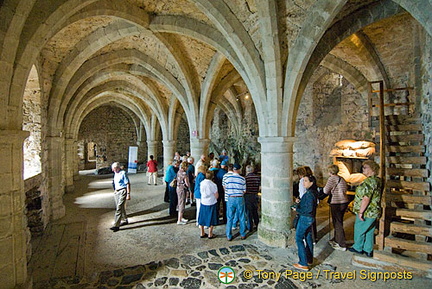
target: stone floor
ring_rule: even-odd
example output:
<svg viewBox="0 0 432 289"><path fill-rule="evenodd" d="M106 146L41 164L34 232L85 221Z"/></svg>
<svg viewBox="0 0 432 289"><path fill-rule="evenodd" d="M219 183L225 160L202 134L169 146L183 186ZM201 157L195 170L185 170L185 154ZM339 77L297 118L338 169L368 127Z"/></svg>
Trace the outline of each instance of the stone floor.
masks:
<svg viewBox="0 0 432 289"><path fill-rule="evenodd" d="M228 288L363 288L430 288L432 280L415 276L408 278L411 271L407 268L405 276L392 271L384 271L353 266L352 253L333 250L327 243L329 239L328 207L323 203L318 210L318 241L314 253L316 258L313 269L307 273L296 270L291 266L298 261L296 247L282 248L268 247L259 241L256 232L250 233L244 242L238 237L229 243L224 236L225 225L216 227L214 232L219 236L214 239L199 239L199 229L195 226L194 206L186 209L185 216L191 220L187 225L177 225L174 219L168 217L168 206L163 201L164 185L148 186L145 174L130 175L132 186L132 199L126 204L130 223L115 233L108 229L113 223L114 204L110 175L96 176L84 171L73 192L64 196L67 213L65 217L50 224L46 229L44 235L32 240L32 257L29 263L29 271L33 279L33 288ZM218 280L219 269L227 265L234 271L233 282L225 285ZM347 238L352 240L353 215L346 213ZM386 276L400 278L383 280Z"/></svg>

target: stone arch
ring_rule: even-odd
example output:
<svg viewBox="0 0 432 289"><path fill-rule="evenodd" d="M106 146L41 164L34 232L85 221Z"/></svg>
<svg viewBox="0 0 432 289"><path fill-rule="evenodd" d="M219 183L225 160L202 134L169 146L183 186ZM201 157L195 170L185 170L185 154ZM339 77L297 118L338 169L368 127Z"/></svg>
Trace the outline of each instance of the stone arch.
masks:
<svg viewBox="0 0 432 289"><path fill-rule="evenodd" d="M333 47L345 38L354 33L360 29L381 19L395 15L403 11L401 7L390 0L377 2L355 12L338 22L325 32L319 41L312 42L307 46L310 50L310 57L305 58L303 63L304 73L299 73L297 78L287 82L288 91L295 93L288 96L286 105L290 104L292 110L290 116L286 115L287 133L293 133L296 111L298 107L299 100L307 83L307 82L314 70ZM359 19L354 25L347 25L351 18ZM315 46L311 44L316 43L318 44ZM414 10L412 5L408 5ZM303 37L298 38L303 40Z"/></svg>
<svg viewBox="0 0 432 289"><path fill-rule="evenodd" d="M225 93L227 93L227 99L231 98L231 100L223 105L226 109L233 113L227 113L228 116L234 116L241 119L242 115L242 110L239 104L235 100L236 92L230 89L234 83L238 82L241 78L239 74L235 71L233 71L228 75L217 85L212 93L211 99L209 99L208 110L206 114L205 122L206 132L207 133L206 138L208 135L208 130L214 115L214 109L216 106L221 104ZM238 125L235 127L239 128L238 121L233 121L233 123Z"/></svg>
<svg viewBox="0 0 432 289"><path fill-rule="evenodd" d="M218 30L233 48L244 67L244 73L242 73L242 77L250 91L254 102L258 111L258 120L260 124L266 124L265 113L265 108L262 97L260 96L265 95L265 85L264 66L261 57L250 36L237 18L225 3L212 1L198 0L195 2L200 9L215 25Z"/></svg>
<svg viewBox="0 0 432 289"><path fill-rule="evenodd" d="M366 77L357 69L348 63L330 54L328 54L321 63L321 65L335 72L344 76L348 81L354 85L357 90L363 95L366 96L368 87L368 81Z"/></svg>
<svg viewBox="0 0 432 289"><path fill-rule="evenodd" d="M432 4L430 0L410 1L412 0L391 0L403 8L415 18L427 32L432 37L432 22L430 16L432 9Z"/></svg>
<svg viewBox="0 0 432 289"><path fill-rule="evenodd" d="M79 109L82 102L85 101L84 97L100 93L104 91L114 91L120 89L137 99L136 102L140 101L144 102L157 117L161 124L163 135L167 135L167 124L166 113L159 110L163 107L159 99L152 93L158 93L153 89L144 90L149 86L142 83L140 79L136 79L137 82L133 84L125 80L125 74L117 72L113 73L106 72L104 73L99 73L98 76L93 79L89 79L87 84L74 94L74 97L72 102L68 104L67 110L65 112L65 117L64 126L67 127L70 123L70 115L73 115L75 110Z"/></svg>
<svg viewBox="0 0 432 289"><path fill-rule="evenodd" d="M111 102L114 102L122 106L127 108L142 122L147 132L150 128L150 118L144 113L143 108L141 108L134 103L130 101L130 98L124 95L113 92L109 92L105 91L107 92L100 93L91 98L92 99L83 104L81 109L77 109L71 123L70 131L68 134L75 138L77 137L80 124L87 114L88 114L97 107L104 105ZM139 130L139 124L135 123L136 127L137 135Z"/></svg>
<svg viewBox="0 0 432 289"><path fill-rule="evenodd" d="M125 64L128 63L138 63L146 61L142 57L143 55L139 52L135 50L124 50L126 51L121 51L110 53L96 57L87 61L74 73L69 82L69 85L64 87L65 91L61 90L64 96L63 101L57 111L57 116L52 116L53 120L57 120L57 122L61 119L66 110L68 104L74 95L87 80L101 71L106 71L107 77L111 74L115 73L115 71L119 71L130 72L131 64ZM162 104L157 108L162 114L166 111ZM158 78L150 72L148 72L146 76L156 79ZM173 85L180 89L181 89L178 83ZM159 101L157 96L155 95L155 102ZM50 111L54 114L55 109ZM154 93L148 95L153 96ZM57 123L57 125L61 125L61 123Z"/></svg>
<svg viewBox="0 0 432 289"><path fill-rule="evenodd" d="M338 0L336 1L320 1L311 7L307 17L303 22L309 24L301 29L301 33L297 38L292 48L288 59L286 73L284 83L284 95L282 123L282 134L286 136L293 136L294 134L296 116L299 103L297 91L300 84L302 72L306 69L307 64L319 40L330 26L333 19L346 3L346 0ZM319 10L325 12L320 14ZM322 17L317 17L318 14Z"/></svg>
<svg viewBox="0 0 432 289"><path fill-rule="evenodd" d="M87 5L97 0L90 0L84 1L76 0L72 0L64 2L55 2L45 7L46 2L35 1L31 11L25 21L22 31L26 32L21 35L15 57L15 65L11 82L11 89L9 95L9 103L14 106L20 107L21 100L26 78L38 54L43 46L53 34L62 24L66 19Z"/></svg>
<svg viewBox="0 0 432 289"><path fill-rule="evenodd" d="M20 104L22 99L22 94L11 96L12 85L10 85L14 72L15 58L20 43L16 38L23 30L25 20L32 8L36 0L23 1L5 0L0 7L0 21L2 24L2 30L0 34L0 64L2 68L2 78L4 82L0 87L0 95L3 95L0 99L0 113L4 116L0 121L0 128L8 128L8 123L14 124L14 129L20 129L23 124L17 121L16 115L21 114L20 107L16 104ZM24 89L27 78L27 76L22 78L22 88ZM31 66L27 69L31 70Z"/></svg>

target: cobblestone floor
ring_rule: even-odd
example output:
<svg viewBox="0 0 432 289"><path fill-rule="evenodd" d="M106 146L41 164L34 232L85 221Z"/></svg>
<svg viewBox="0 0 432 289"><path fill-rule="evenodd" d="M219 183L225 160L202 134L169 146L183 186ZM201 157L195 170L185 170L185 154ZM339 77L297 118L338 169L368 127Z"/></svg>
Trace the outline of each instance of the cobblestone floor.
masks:
<svg viewBox="0 0 432 289"><path fill-rule="evenodd" d="M414 288L419 289L432 287L432 280L415 276L409 279L387 280L373 278L379 270L357 267L352 264L352 253L333 250L327 242L331 233L328 221L328 207L322 205L318 211L318 241L314 253L315 259L313 269L308 272L301 272L293 268L292 264L298 261L296 245L285 248L270 248L258 240L257 232L250 233L245 241L236 238L229 243L224 236L225 226L217 226L214 231L219 237L211 240L199 238L199 231L195 225L194 207L188 208L185 213L185 217L191 220L187 225L176 225L175 220L167 216L167 205L162 203L164 186L147 186L144 174L131 175L132 187L132 200L128 202L129 225L122 227L120 231L115 233L109 230L113 219L114 209L110 177L84 176L76 184L75 192L64 196L67 213L65 217L50 224L45 231L44 236L32 239L33 253L29 263L29 272L33 280L33 289L56 288L165 288L227 288L231 289L264 288L312 288L357 289L388 288L397 289ZM236 275L232 283L224 285L218 278L220 269L225 266L230 266ZM347 214L345 223L348 240L352 240L353 216Z"/></svg>

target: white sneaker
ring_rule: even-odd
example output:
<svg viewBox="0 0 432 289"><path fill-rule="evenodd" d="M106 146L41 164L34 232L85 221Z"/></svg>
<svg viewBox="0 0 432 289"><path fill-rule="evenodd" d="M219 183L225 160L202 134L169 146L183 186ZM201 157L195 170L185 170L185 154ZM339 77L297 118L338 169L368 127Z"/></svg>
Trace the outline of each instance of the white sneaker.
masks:
<svg viewBox="0 0 432 289"><path fill-rule="evenodd" d="M187 223L188 221L188 219L182 218L181 221Z"/></svg>
<svg viewBox="0 0 432 289"><path fill-rule="evenodd" d="M178 221L177 220L177 224L180 225L186 225L187 223L188 222Z"/></svg>
<svg viewBox="0 0 432 289"><path fill-rule="evenodd" d="M342 247L338 244L336 243L333 245L332 246L335 250L346 251L346 248L344 247Z"/></svg>
<svg viewBox="0 0 432 289"><path fill-rule="evenodd" d="M335 246L337 243L335 241L331 240L327 242L331 245L329 246L333 246L331 247Z"/></svg>

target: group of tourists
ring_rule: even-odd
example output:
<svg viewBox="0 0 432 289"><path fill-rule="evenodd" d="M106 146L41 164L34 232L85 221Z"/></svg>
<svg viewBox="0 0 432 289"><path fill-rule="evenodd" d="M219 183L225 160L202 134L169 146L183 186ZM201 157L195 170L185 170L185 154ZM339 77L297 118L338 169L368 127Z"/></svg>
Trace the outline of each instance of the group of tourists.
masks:
<svg viewBox="0 0 432 289"><path fill-rule="evenodd" d="M381 213L380 203L382 192L382 182L378 175L379 169L379 165L373 161L370 160L363 162L362 167L363 173L367 178L356 188L352 212L356 214L356 218L354 226L354 244L347 250L357 254L363 254L369 257L373 257L374 235L376 225ZM312 170L308 167L301 167L296 170L299 179L298 186L298 198L295 200L296 204L292 207L297 213L294 223L296 231L296 242L298 249L299 262L293 265L295 268L307 271L313 263L313 250L316 239L316 211L320 196L319 190L316 179L312 174ZM337 165L330 165L328 168L329 177L323 191L328 197L334 230L334 238L328 242L336 250L346 251L347 247L343 222L343 218L350 202L347 193L347 184L343 177L338 176L339 169Z"/></svg>
<svg viewBox="0 0 432 289"><path fill-rule="evenodd" d="M229 163L228 154L224 149L221 155L215 158L214 154L202 155L194 166L194 158L187 154L182 158L177 152L172 163L167 169L165 176L166 189L164 201L169 203L169 215L177 218L177 225L185 225L190 221L183 217L185 205L189 204L196 207L196 224L200 229L200 237L212 239L216 237L213 231L214 226L226 224L226 237L230 242L233 238L232 230L239 228L240 239L246 239L247 231L251 232L256 229L259 222L258 209L258 194L260 190L261 180L259 175L254 171L254 167L249 164L246 168L246 174L244 178L241 174L241 165ZM204 232L208 227L208 233Z"/></svg>
<svg viewBox="0 0 432 289"><path fill-rule="evenodd" d="M253 166L249 165L245 168L246 176L241 176L241 167L238 163L231 164L225 150L218 158L214 158L214 154L202 155L199 160L194 166L194 158L187 154L182 157L176 152L173 162L166 170L165 179L166 187L164 201L169 203L169 215L177 218L177 225L185 225L190 221L184 218L185 206L189 204L196 207L196 224L200 230L200 238L207 238L212 239L217 236L213 233L214 226L226 224L225 234L228 241L233 239L232 230L239 228L239 235L242 240L246 238L247 231L251 232L257 228L259 222L258 207L258 194L260 190L261 180L260 175L256 173ZM348 185L344 178L338 175L339 169L338 165L330 165L328 169L329 177L325 186L320 190L312 170L306 166L298 167L293 174L299 178L294 187L295 204L291 208L297 212L293 225L296 232L295 238L298 249L299 262L292 265L299 270L309 270L313 262L313 249L317 240L316 219L317 206L323 195L328 197L334 230L334 237L328 242L335 250L348 251L373 257L374 231L381 212L380 204L382 191L382 182L378 175L379 165L373 161L368 160L362 163L362 169L366 179L356 188L352 210L356 215L354 227L354 243L351 247L347 248L343 223L344 214L347 210L350 200L347 195ZM113 186L115 193L116 210L114 226L110 228L114 232L118 231L120 226L128 223L125 207L126 201L130 199L130 183L126 173L117 161L111 165L114 173ZM148 165L149 185L152 181L156 186L157 164L151 155ZM209 229L207 234L204 229Z"/></svg>

